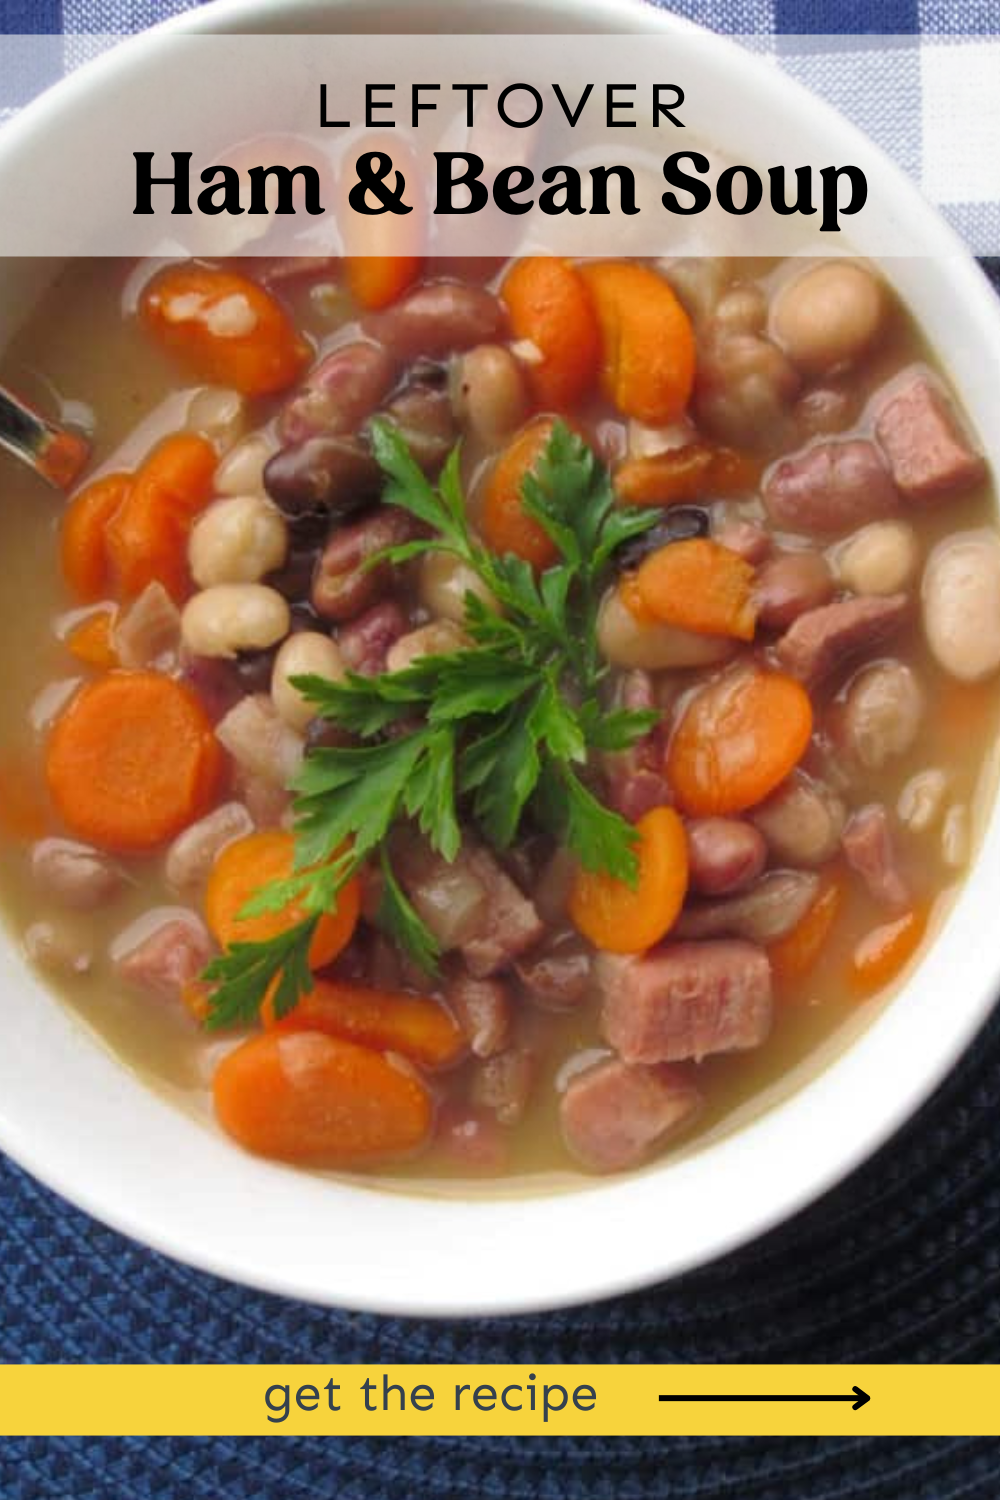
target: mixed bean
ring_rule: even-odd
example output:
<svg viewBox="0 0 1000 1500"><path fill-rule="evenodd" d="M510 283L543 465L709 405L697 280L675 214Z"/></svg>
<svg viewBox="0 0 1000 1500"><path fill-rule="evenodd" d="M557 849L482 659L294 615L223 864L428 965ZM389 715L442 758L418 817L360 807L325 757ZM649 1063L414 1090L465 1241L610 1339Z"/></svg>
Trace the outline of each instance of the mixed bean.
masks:
<svg viewBox="0 0 1000 1500"><path fill-rule="evenodd" d="M122 351L119 399L91 366L68 364L42 310L7 358L31 356L66 394L92 397L100 467L57 518L57 545L13 504L4 525L34 555L28 615L51 640L16 680L0 790L1 878L27 953L144 1070L212 1106L219 1125L249 1151L317 1166L467 1177L628 1169L772 1096L800 1061L903 975L974 847L1000 668L1000 540L985 460L940 371L887 282L868 264L702 260L473 263L464 271L404 257L358 269L327 262L160 266L121 314L107 267L74 267L51 306L80 319L81 289L99 284L97 333ZM391 561L386 549L437 540L388 495L371 439L373 418L389 422L433 482L458 441L470 528L495 555L515 555L541 580L558 553L523 489L564 422L607 468L616 508L652 507L658 515L614 554L594 625L604 707L648 713L648 726L623 748L592 752L582 772L591 795L634 827L636 881L585 868L541 820L524 824L510 848L493 848L460 804L462 847L446 860L412 824L388 835L400 891L443 957L429 974L379 920L385 880L374 860L344 884L315 927L297 1005L263 996L258 1025L205 1033L214 995L205 967L235 943L281 939L305 908L246 909L268 880L294 872L293 780L314 753L359 739L318 714L302 678L349 684L471 647L469 606L502 612L483 576L442 544Z"/></svg>

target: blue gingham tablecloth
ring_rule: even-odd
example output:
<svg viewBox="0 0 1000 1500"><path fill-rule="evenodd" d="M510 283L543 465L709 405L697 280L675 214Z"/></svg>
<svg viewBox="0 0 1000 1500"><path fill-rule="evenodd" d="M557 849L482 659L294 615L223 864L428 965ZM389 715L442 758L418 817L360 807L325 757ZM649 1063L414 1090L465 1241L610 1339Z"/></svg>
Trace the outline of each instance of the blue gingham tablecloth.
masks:
<svg viewBox="0 0 1000 1500"><path fill-rule="evenodd" d="M1000 1362L1000 1013L931 1102L887 1148L814 1207L747 1249L659 1289L578 1310L506 1320L430 1322L328 1311L248 1291L181 1267L100 1227L0 1158L0 1361L61 1362L729 1362ZM1000 1444L982 1439L589 1439L234 1440L10 1439L0 1443L1 1500L272 1500L671 1500L999 1500ZM928 109L929 52L948 45L941 39L1000 30L1000 0L685 0L675 8L716 29L776 38L813 33L937 33L933 46L913 49L912 108L921 113L920 158L906 164L919 177L926 175L929 132L947 125ZM177 0L0 0L0 33L134 31L185 7ZM962 198L938 198L973 241L1000 205L1000 151L961 183ZM871 75L871 119L878 134L877 74ZM1000 259L986 263L1000 293ZM951 126L967 121L956 95Z"/></svg>

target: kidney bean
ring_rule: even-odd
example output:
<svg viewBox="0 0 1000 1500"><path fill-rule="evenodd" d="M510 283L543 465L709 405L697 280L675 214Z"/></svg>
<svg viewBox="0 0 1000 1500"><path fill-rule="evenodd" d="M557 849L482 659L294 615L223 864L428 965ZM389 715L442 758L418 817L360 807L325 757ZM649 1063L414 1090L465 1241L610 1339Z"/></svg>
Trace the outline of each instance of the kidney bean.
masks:
<svg viewBox="0 0 1000 1500"><path fill-rule="evenodd" d="M742 890L753 883L762 872L767 859L767 845L763 835L751 823L735 818L709 818L690 820L686 826L688 845L690 883L694 891L707 896L718 896Z"/></svg>
<svg viewBox="0 0 1000 1500"><path fill-rule="evenodd" d="M439 390L424 384L416 383L411 385L385 407L383 415L395 424L417 464L428 473L436 473L445 459L457 436L450 397L444 389Z"/></svg>
<svg viewBox="0 0 1000 1500"><path fill-rule="evenodd" d="M351 670L361 675L372 676L386 670L388 650L409 628L406 616L400 605L390 600L386 600L365 611L339 631L338 642L345 665Z"/></svg>
<svg viewBox="0 0 1000 1500"><path fill-rule="evenodd" d="M374 343L355 341L341 346L323 358L310 373L305 383L284 406L278 420L278 431L284 444L296 444L319 434L336 435L353 433L376 408L389 391L396 375L396 363L384 348Z"/></svg>
<svg viewBox="0 0 1000 1500"><path fill-rule="evenodd" d="M765 629L784 630L800 615L827 602L833 597L834 583L830 569L824 557L818 552L804 551L779 554L762 565L757 578L756 596L758 608L758 624Z"/></svg>
<svg viewBox="0 0 1000 1500"><path fill-rule="evenodd" d="M366 320L362 327L405 364L420 356L438 359L502 337L504 323L503 309L495 296L481 288L450 282L441 282L419 287L398 301L393 307Z"/></svg>
<svg viewBox="0 0 1000 1500"><path fill-rule="evenodd" d="M381 471L374 457L356 437L320 435L283 448L268 461L264 470L264 482L268 495L287 517L295 518L319 511L344 518L366 506L380 494L382 480Z"/></svg>
<svg viewBox="0 0 1000 1500"><path fill-rule="evenodd" d="M396 571L391 564L381 562L368 567L368 560L377 552L413 539L417 530L416 523L408 513L396 507L380 506L371 510L363 519L334 530L318 562L312 585L311 601L316 613L324 619L341 622L353 619L391 587Z"/></svg>
<svg viewBox="0 0 1000 1500"><path fill-rule="evenodd" d="M750 333L738 333L707 340L700 350L700 366L696 384L695 405L699 425L714 437L739 447L760 448L771 444L790 422L789 406L799 387L799 376L783 353L765 337Z"/></svg>
<svg viewBox="0 0 1000 1500"><path fill-rule="evenodd" d="M899 496L887 468L874 444L864 439L823 441L774 464L765 477L762 493L769 515L777 525L795 530L833 535L850 531L866 523L892 514L899 509Z"/></svg>

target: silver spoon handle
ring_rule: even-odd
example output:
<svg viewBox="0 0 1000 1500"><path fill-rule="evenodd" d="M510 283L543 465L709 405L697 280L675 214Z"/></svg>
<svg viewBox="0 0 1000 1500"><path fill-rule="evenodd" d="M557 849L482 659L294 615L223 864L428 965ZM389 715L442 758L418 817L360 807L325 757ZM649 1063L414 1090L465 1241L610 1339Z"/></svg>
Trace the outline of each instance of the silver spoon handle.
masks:
<svg viewBox="0 0 1000 1500"><path fill-rule="evenodd" d="M0 445L29 465L48 483L64 491L72 487L89 458L89 446L83 438L48 421L4 387L0 385Z"/></svg>

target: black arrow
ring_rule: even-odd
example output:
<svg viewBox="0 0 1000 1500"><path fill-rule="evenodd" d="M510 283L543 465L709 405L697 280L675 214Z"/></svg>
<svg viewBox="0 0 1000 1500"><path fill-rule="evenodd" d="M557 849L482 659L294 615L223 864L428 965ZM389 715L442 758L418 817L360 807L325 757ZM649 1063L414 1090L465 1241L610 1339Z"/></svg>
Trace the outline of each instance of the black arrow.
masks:
<svg viewBox="0 0 1000 1500"><path fill-rule="evenodd" d="M662 1394L657 1398L662 1402L846 1402L852 1402L852 1410L857 1410L870 1401L871 1397L855 1384L852 1394L834 1395L811 1395L789 1394L785 1395L753 1394L724 1395L670 1394Z"/></svg>

